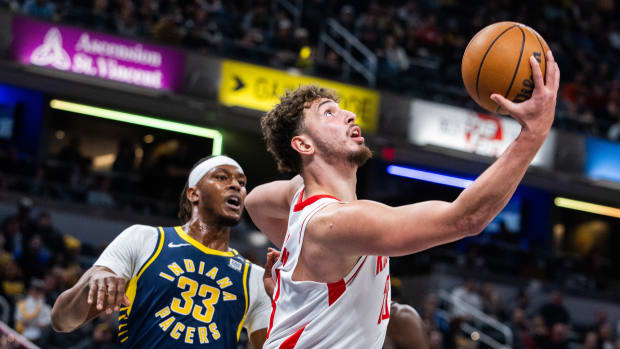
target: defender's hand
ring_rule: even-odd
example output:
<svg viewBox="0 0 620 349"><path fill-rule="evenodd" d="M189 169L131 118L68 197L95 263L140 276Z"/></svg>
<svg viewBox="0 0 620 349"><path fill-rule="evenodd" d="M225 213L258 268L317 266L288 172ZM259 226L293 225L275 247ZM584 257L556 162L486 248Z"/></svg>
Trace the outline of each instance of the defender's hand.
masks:
<svg viewBox="0 0 620 349"><path fill-rule="evenodd" d="M267 260L264 267L265 269L263 277L264 287L267 294L273 299L273 294L275 286L275 283L272 276L272 268L275 263L280 257L280 252L272 248L268 248Z"/></svg>
<svg viewBox="0 0 620 349"><path fill-rule="evenodd" d="M90 276L88 283L89 290L87 302L92 305L96 301L96 308L100 311L105 309L106 314L110 314L114 311L120 311L120 304L130 305L130 301L125 294L125 289L127 281L124 277L120 277L108 270L97 270Z"/></svg>
<svg viewBox="0 0 620 349"><path fill-rule="evenodd" d="M512 115L523 127L523 131L530 132L534 135L539 136L546 136L553 122L560 77L560 73L559 68L553 57L551 51L546 52L546 84L543 78L539 63L532 55L530 61L535 86L531 98L521 103L514 103L498 94L492 94L490 98L500 105Z"/></svg>

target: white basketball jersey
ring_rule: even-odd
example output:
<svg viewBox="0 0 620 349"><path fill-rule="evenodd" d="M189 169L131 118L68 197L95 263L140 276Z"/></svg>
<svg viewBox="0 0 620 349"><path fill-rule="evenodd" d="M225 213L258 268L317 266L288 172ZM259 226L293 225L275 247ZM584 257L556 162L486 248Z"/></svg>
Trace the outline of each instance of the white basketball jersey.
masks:
<svg viewBox="0 0 620 349"><path fill-rule="evenodd" d="M289 216L288 229L279 260L273 265L272 274L275 282L270 323L264 348L270 349L283 348L324 348L328 349L373 348L381 349L383 344L389 319L390 299L389 258L380 256L362 256L351 271L341 280L331 283L323 283L311 281L293 281L292 276L298 261L304 239L304 233L309 220L319 210L330 203L337 202L337 198L325 195L312 196L303 201L303 188L295 195Z"/></svg>

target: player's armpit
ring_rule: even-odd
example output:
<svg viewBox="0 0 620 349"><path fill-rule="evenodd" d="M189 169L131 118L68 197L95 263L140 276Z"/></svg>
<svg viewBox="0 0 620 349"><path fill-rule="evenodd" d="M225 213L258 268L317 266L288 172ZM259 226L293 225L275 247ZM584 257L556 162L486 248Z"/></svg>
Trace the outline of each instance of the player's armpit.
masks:
<svg viewBox="0 0 620 349"><path fill-rule="evenodd" d="M373 255L396 256L410 254L460 239L471 234L469 224L463 217L458 207L452 203L440 201L429 201L398 207L392 207L373 201L360 200L349 203L329 205L317 213L309 223L305 236L321 246L328 248L335 252L350 255Z"/></svg>
<svg viewBox="0 0 620 349"><path fill-rule="evenodd" d="M288 216L292 199L298 189L303 185L303 181L299 175L290 180L270 182L256 187L247 195L245 202L245 206L255 225L280 249L286 233L288 222Z"/></svg>
<svg viewBox="0 0 620 349"><path fill-rule="evenodd" d="M265 328L255 331L250 334L250 341L253 349L260 349L263 347L265 340L266 342L266 336L267 330L268 329Z"/></svg>

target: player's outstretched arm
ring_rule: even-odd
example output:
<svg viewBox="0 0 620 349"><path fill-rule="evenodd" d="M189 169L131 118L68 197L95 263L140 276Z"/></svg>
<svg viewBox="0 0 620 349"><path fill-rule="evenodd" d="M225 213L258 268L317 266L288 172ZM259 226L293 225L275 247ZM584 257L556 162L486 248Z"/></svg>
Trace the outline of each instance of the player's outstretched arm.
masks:
<svg viewBox="0 0 620 349"><path fill-rule="evenodd" d="M470 186L462 192L453 203L432 201L392 208L375 202L361 200L338 205L330 205L318 213L309 224L313 226L311 238L320 246L328 246L336 253L352 255L403 255L413 253L480 233L507 203L517 187L538 150L542 145L551 127L553 121L559 80L559 69L550 52L548 52L547 80L545 85L537 60L531 58L531 63L535 85L532 97L523 103L515 104L497 95L492 96L522 124L522 131L518 137L499 158Z"/></svg>
<svg viewBox="0 0 620 349"><path fill-rule="evenodd" d="M303 179L299 175L290 180L275 181L258 186L251 191L247 196L245 202L245 206L254 223L279 249L282 246L288 223L288 216L291 202L295 193L303 184Z"/></svg>
<svg viewBox="0 0 620 349"><path fill-rule="evenodd" d="M65 291L59 296L52 309L51 316L51 324L54 330L61 332L70 332L80 327L104 311L108 314L119 310L121 303L129 306L129 301L125 295L126 279L118 276L109 269L102 266L94 266L87 271L73 287Z"/></svg>

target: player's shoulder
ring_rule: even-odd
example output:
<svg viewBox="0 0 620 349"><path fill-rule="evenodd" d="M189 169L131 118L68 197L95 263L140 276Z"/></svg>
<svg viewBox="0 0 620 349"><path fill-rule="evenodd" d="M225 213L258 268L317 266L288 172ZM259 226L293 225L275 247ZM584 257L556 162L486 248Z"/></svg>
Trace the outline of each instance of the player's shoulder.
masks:
<svg viewBox="0 0 620 349"><path fill-rule="evenodd" d="M265 270L263 267L254 263L250 262L250 272L254 274L259 274L261 277L262 279L262 276Z"/></svg>
<svg viewBox="0 0 620 349"><path fill-rule="evenodd" d="M408 326L419 326L422 321L421 317L418 313L413 307L409 305L392 302L391 307L391 317L399 323Z"/></svg>
<svg viewBox="0 0 620 349"><path fill-rule="evenodd" d="M145 225L139 224L135 224L128 227L124 230L124 232L136 234L154 234L158 233L158 228L154 226Z"/></svg>
<svg viewBox="0 0 620 349"><path fill-rule="evenodd" d="M145 225L138 224L134 224L126 228L121 234L123 236L128 239L134 240L157 239L159 232L157 227Z"/></svg>

